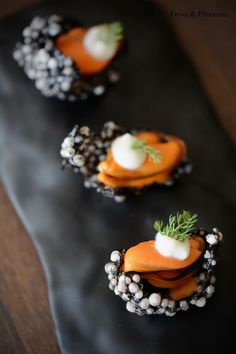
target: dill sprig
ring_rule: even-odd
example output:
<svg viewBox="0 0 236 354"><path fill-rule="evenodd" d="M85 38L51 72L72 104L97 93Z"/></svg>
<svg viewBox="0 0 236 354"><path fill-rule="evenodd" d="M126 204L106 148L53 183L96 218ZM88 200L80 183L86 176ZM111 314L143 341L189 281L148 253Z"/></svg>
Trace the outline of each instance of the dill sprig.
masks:
<svg viewBox="0 0 236 354"><path fill-rule="evenodd" d="M122 23L118 21L114 21L116 22L110 22L112 23L102 25L99 30L99 39L103 42L109 45L115 44L123 38L123 34L124 28Z"/></svg>
<svg viewBox="0 0 236 354"><path fill-rule="evenodd" d="M149 145L148 144L146 140L140 139L137 138L132 144L131 147L132 149L136 149L148 154L151 159L154 163L160 163L160 162L162 159L162 154L160 150L157 150L153 147Z"/></svg>
<svg viewBox="0 0 236 354"><path fill-rule="evenodd" d="M170 214L168 224L164 225L162 221L156 220L154 224L154 229L155 227L156 231L162 234L183 242L184 241L188 238L189 238L197 221L198 216L187 211L183 211L182 213L178 213L174 216Z"/></svg>

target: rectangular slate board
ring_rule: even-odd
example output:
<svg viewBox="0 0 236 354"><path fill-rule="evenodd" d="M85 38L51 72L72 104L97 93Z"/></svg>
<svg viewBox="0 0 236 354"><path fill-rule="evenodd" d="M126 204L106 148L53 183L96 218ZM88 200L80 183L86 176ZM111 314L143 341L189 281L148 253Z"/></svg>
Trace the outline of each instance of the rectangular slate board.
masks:
<svg viewBox="0 0 236 354"><path fill-rule="evenodd" d="M32 7L5 20L0 23L0 164L1 178L14 205L37 249L47 277L51 309L61 350L65 354L153 354L206 353L211 354L233 352L235 347L233 321L236 315L234 301L236 267L235 260L235 182L236 178L235 151L219 124L192 67L176 40L161 10L151 1L66 0L46 3ZM225 240L218 266L217 291L204 309L192 309L186 313L179 313L173 318L158 316L141 318L126 311L123 302L108 289L108 283L103 268L112 250L128 247L143 240L154 238L153 222L157 217L166 219L168 215L182 209L188 209L199 214L200 226L209 228L217 226L224 232ZM67 103L42 97L12 59L12 50L16 41L21 38L21 31L31 20L33 16L53 13L78 17L87 24L118 19L124 22L128 39L128 49L120 62L122 78L119 84L111 89L105 96L89 102ZM154 128L181 136L188 144L190 157L194 164L194 171L171 188L155 188L140 197L130 197L125 204L117 204L91 190L84 189L81 177L69 171L61 172L59 151L61 141L75 123L99 129L106 120L113 120L122 126Z"/></svg>

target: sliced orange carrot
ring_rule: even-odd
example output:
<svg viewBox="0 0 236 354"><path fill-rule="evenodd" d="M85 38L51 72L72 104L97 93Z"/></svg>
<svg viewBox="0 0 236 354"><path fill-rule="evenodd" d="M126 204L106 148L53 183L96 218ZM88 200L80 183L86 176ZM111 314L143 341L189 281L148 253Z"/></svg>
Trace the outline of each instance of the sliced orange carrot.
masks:
<svg viewBox="0 0 236 354"><path fill-rule="evenodd" d="M156 149L161 151L163 157L160 163L154 163L148 156L144 164L139 169L132 171L126 169L116 163L113 158L111 150L108 152L107 159L101 162L98 167L100 172L97 179L106 185L113 187L123 187L142 188L145 186L155 183L165 183L173 170L181 161L186 151L185 145L183 141L175 137L169 137L171 140L164 143L160 142L161 136L159 133L153 132L147 132L143 131L136 136L140 139L146 140L148 144Z"/></svg>
<svg viewBox="0 0 236 354"><path fill-rule="evenodd" d="M169 274L168 275L167 279L166 277L166 273L164 278L162 278L162 274L164 271L155 272L149 273L141 273L141 278L144 279L152 285L159 288L166 288L168 289L182 286L188 282L198 270L199 269L194 269L193 271L186 275L184 275L184 272L180 270L176 270L166 271L164 272ZM177 280L175 278L178 276ZM183 276L180 275L183 274Z"/></svg>
<svg viewBox="0 0 236 354"><path fill-rule="evenodd" d="M68 32L58 37L56 41L56 46L63 54L72 58L83 75L92 75L100 72L104 70L111 62L111 60L98 60L92 56L91 56L84 46L83 41L85 35L87 30L83 28L74 28Z"/></svg>
<svg viewBox="0 0 236 354"><path fill-rule="evenodd" d="M185 142L181 139L180 139L177 137L173 135L168 134L168 135L165 136L167 140L174 141L175 141L180 144L181 148L182 148L182 152L183 158L186 158L187 154L187 148Z"/></svg>
<svg viewBox="0 0 236 354"><path fill-rule="evenodd" d="M151 273L147 273L147 274L151 274L156 275L160 278L164 280L172 280L177 277L181 276L188 268L189 267L185 268L184 268L176 270L166 270L156 271Z"/></svg>
<svg viewBox="0 0 236 354"><path fill-rule="evenodd" d="M193 295L193 293L197 291L198 285L193 276L188 282L178 287L172 288L170 289L169 294L172 299L176 301L179 300L183 299L192 295Z"/></svg>
<svg viewBox="0 0 236 354"><path fill-rule="evenodd" d="M175 270L188 267L189 266L199 259L202 253L202 244L204 241L200 238L190 238L190 253L187 259L183 260L177 260L173 258L162 256L156 249L154 240L142 242L135 246L128 249L124 256L124 261L121 269L125 272L135 271L140 272L148 272L164 270ZM196 246L199 245L199 247Z"/></svg>
<svg viewBox="0 0 236 354"><path fill-rule="evenodd" d="M131 188L140 189L146 186L151 185L155 183L161 184L165 183L168 178L170 174L170 171L164 171L166 172L156 174L156 175L148 177L143 178L127 179L121 179L115 178L105 174L106 173L99 173L97 177L99 181L103 183L108 186L116 188L121 187L127 187Z"/></svg>
<svg viewBox="0 0 236 354"><path fill-rule="evenodd" d="M162 157L161 161L158 163L154 163L148 156L144 163L141 167L136 170L128 170L117 164L111 156L108 156L108 159L104 162L99 163L99 170L104 173L112 177L124 179L127 178L133 178L146 177L151 176L164 171L172 169L181 161L182 157L182 150L179 144L171 141L172 142L149 144L157 150L160 150ZM108 155L112 154L111 150Z"/></svg>
<svg viewBox="0 0 236 354"><path fill-rule="evenodd" d="M145 141L149 144L154 144L159 142L161 138L161 135L157 132L145 131L143 131L138 134L137 135L138 138L143 140Z"/></svg>

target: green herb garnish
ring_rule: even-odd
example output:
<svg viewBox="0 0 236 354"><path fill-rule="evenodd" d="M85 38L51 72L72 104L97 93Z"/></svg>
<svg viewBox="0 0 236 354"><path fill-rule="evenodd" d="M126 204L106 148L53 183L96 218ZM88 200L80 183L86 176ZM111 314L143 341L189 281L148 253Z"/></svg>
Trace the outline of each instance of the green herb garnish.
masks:
<svg viewBox="0 0 236 354"><path fill-rule="evenodd" d="M132 143L131 147L132 149L136 149L148 154L151 159L154 163L160 163L160 162L162 159L162 154L160 150L157 150L153 147L149 145L148 144L146 140L138 139L138 138Z"/></svg>
<svg viewBox="0 0 236 354"><path fill-rule="evenodd" d="M183 242L184 241L188 238L189 238L196 222L198 217L197 214L191 214L191 213L187 211L183 211L182 213L178 213L174 216L170 215L169 218L168 224L164 225L162 221L156 220L154 224L154 229L155 227L156 231L162 234Z"/></svg>
<svg viewBox="0 0 236 354"><path fill-rule="evenodd" d="M99 39L105 43L109 45L116 43L122 39L123 38L123 34L124 28L122 23L118 21L116 21L109 24L105 24L100 27L99 32Z"/></svg>

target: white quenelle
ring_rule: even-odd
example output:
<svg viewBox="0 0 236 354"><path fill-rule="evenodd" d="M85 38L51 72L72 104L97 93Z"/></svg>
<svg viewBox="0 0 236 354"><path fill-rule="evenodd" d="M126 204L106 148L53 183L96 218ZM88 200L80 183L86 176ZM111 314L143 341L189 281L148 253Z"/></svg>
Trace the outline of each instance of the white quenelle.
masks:
<svg viewBox="0 0 236 354"><path fill-rule="evenodd" d="M96 26L92 27L89 29L84 37L83 43L86 49L95 59L103 61L104 60L109 60L113 58L116 52L117 48L117 44L115 41L110 43L107 43L102 40L100 34L101 30L104 25L99 25L101 26Z"/></svg>
<svg viewBox="0 0 236 354"><path fill-rule="evenodd" d="M179 260L183 260L187 259L190 253L190 246L189 239L187 238L183 241L177 240L172 237L164 235L158 232L156 235L155 240L155 247L156 249L162 256L169 257Z"/></svg>
<svg viewBox="0 0 236 354"><path fill-rule="evenodd" d="M137 138L128 133L125 134L115 139L112 144L111 147L113 158L117 164L126 169L131 170L135 170L142 166L146 159L146 153L137 149L132 148L133 143L137 140Z"/></svg>

